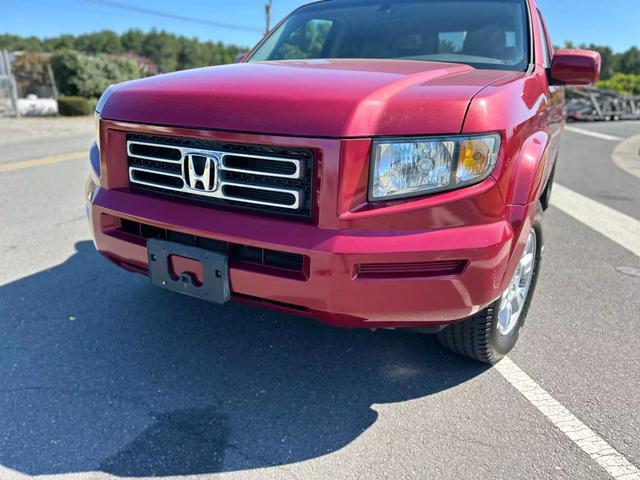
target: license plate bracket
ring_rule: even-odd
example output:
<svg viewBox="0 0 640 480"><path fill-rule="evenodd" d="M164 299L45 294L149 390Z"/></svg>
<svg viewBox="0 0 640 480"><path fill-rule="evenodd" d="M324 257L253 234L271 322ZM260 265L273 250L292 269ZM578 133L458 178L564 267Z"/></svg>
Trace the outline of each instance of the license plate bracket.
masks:
<svg viewBox="0 0 640 480"><path fill-rule="evenodd" d="M149 275L151 283L165 289L222 305L231 299L228 270L228 257L223 254L188 245L181 244L160 239L153 238L148 240L147 245L149 269ZM201 263L203 268L203 279L202 283L194 281L193 276L188 274L177 276L171 271L170 260L171 255L195 260Z"/></svg>

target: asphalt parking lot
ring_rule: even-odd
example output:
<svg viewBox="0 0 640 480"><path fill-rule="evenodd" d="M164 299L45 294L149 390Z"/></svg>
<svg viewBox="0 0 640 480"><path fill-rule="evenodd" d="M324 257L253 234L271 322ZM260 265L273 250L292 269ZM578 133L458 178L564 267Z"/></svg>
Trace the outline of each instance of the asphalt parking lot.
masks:
<svg viewBox="0 0 640 480"><path fill-rule="evenodd" d="M620 143L640 134L640 122L573 124L563 137L554 205L545 215L546 250L538 288L521 342L502 367L490 369L447 352L432 337L399 331L355 331L335 329L311 321L236 304L221 307L158 290L144 278L119 270L95 253L84 216L83 187L89 168L82 154L93 138L92 120L0 120L0 381L0 479L104 479L108 478L253 479L640 479L640 286L640 178L616 165L613 156Z"/></svg>

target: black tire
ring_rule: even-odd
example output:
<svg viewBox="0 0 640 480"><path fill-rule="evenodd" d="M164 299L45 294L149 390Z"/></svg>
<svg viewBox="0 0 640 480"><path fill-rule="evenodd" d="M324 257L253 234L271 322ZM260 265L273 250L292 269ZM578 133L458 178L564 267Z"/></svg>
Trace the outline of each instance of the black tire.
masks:
<svg viewBox="0 0 640 480"><path fill-rule="evenodd" d="M551 202L551 198L553 190L553 187L555 179L555 174L557 163L557 158L554 166L545 188L540 199L541 206L543 211L547 211L550 206Z"/></svg>
<svg viewBox="0 0 640 480"><path fill-rule="evenodd" d="M497 328L498 312L500 303L500 299L477 314L461 322L450 325L436 335L442 345L456 353L484 363L495 364L504 358L514 347L518 341L520 332L525 321L534 294L541 262L541 253L543 249L542 218L542 207L540 206L533 226L536 236L536 260L529 290L523 309L515 329L508 335L502 335Z"/></svg>

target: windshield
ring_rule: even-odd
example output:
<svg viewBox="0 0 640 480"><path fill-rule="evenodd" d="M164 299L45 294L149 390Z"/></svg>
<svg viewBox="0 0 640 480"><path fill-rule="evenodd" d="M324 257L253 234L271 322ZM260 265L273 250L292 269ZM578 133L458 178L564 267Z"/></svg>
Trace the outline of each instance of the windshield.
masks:
<svg viewBox="0 0 640 480"><path fill-rule="evenodd" d="M529 63L528 17L524 0L328 0L300 8L285 20L256 50L248 61L345 58L390 59L404 59L447 62L468 64L477 68L516 70L526 70Z"/></svg>

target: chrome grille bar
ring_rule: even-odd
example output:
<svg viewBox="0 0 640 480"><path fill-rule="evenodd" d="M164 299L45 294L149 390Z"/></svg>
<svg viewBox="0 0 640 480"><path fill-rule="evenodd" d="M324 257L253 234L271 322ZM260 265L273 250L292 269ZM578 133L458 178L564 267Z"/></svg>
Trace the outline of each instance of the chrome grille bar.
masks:
<svg viewBox="0 0 640 480"><path fill-rule="evenodd" d="M301 160L296 159L240 153L233 153L221 151L128 140L126 145L129 158L155 162L157 166L139 165L129 165L129 181L134 184L191 195L251 204L294 210L301 209L303 194L299 189L280 186L261 185L254 182L245 182L237 178L231 180L225 179L225 172L263 177L266 182L269 178L300 180L304 174ZM200 155L215 159L216 173L218 177L217 188L213 191L205 191L188 185L185 159L187 155ZM251 168L233 165L234 160L250 165L252 160L257 160ZM245 191L245 195L226 193L234 187L238 190ZM263 192L272 192L276 194L269 198ZM283 171L277 174L274 169Z"/></svg>
<svg viewBox="0 0 640 480"><path fill-rule="evenodd" d="M185 155L190 154L213 155L221 160L220 170L281 178L298 179L302 178L302 172L301 161L297 159L246 154L238 154L212 150L205 150L201 149L158 144L138 141L133 141L129 140L127 143L127 152L130 157L173 164L182 164ZM281 165L290 165L295 168L294 172L290 174L283 174L275 173L253 169L232 167L227 165L227 157L243 158L250 159L263 160L277 163ZM154 148L163 149L179 153L180 158L176 160L154 156L143 155L132 151L134 146L144 146Z"/></svg>
<svg viewBox="0 0 640 480"><path fill-rule="evenodd" d="M129 169L132 173L138 172L149 173L155 175L171 177L181 179L184 184L183 176L180 174L173 173L158 169L149 168L143 167L134 166ZM141 183L141 180L133 179L137 183ZM156 186L163 186L160 184Z"/></svg>

